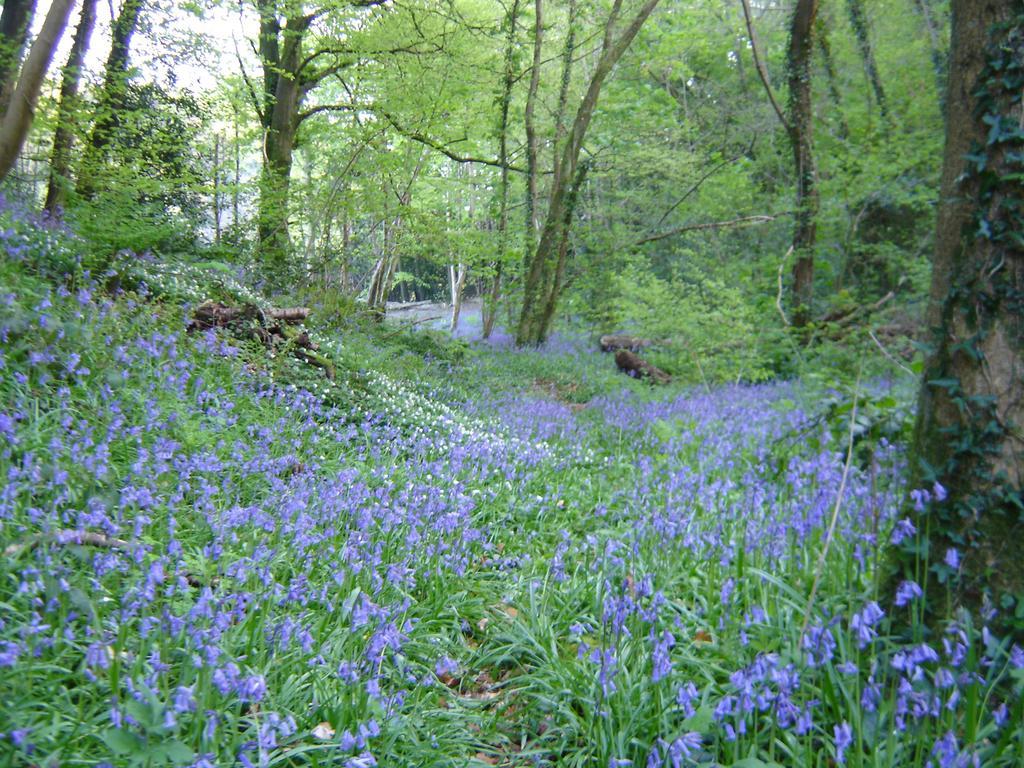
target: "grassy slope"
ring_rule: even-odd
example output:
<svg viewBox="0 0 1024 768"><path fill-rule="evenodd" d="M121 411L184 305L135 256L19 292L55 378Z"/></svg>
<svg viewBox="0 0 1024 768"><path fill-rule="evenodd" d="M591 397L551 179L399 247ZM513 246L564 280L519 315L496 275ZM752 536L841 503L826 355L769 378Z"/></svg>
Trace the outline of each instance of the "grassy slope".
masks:
<svg viewBox="0 0 1024 768"><path fill-rule="evenodd" d="M852 468L802 653L799 640L806 600L843 475L844 428L830 430L791 387L727 388L708 393L652 392L615 374L609 361L567 346L559 352L456 351L422 336L355 333L321 338L345 374L333 386L283 355L274 360L211 335L186 337L181 309L124 295L114 301L73 291L63 295L10 260L0 268L3 337L0 538L0 621L0 763L16 765L233 765L568 765L746 764L825 765L843 755L852 765L924 765L949 732L979 751L986 765L1017 765L1022 753L1020 721L1020 677L1006 644L984 644L966 628L946 647L930 638L941 660L892 661L925 637L884 638L888 625L867 613L879 547L893 527L899 494L899 450L884 448ZM116 548L75 544L67 532L84 529L125 542ZM961 680L954 703L941 668Z"/></svg>

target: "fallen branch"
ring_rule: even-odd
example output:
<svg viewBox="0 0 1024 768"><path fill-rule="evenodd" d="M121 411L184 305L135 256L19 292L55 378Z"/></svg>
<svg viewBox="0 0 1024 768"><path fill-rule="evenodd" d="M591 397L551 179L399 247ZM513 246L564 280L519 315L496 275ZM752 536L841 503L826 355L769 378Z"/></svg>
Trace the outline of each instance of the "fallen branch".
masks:
<svg viewBox="0 0 1024 768"><path fill-rule="evenodd" d="M91 546L100 548L127 549L137 546L131 542L99 533L88 531L62 529L53 533L39 534L30 538L26 541L10 545L4 549L3 554L7 557L14 557L24 552L29 552L39 545L48 541L62 545L68 545Z"/></svg>
<svg viewBox="0 0 1024 768"><path fill-rule="evenodd" d="M647 362L631 351L624 349L619 349L615 355L615 361L618 369L637 378L642 378L658 384L669 384L673 378L668 374Z"/></svg>
<svg viewBox="0 0 1024 768"><path fill-rule="evenodd" d="M613 352L622 349L633 351L637 351L655 344L652 340L627 335L613 334L601 336L599 342L601 351L606 353Z"/></svg>
<svg viewBox="0 0 1024 768"><path fill-rule="evenodd" d="M223 326L240 319L260 319L264 324L267 318L287 323L299 323L305 321L310 316L310 309L305 307L271 308L264 310L252 304L235 307L225 305L218 302L205 302L195 309L189 328L207 329L212 327Z"/></svg>
<svg viewBox="0 0 1024 768"><path fill-rule="evenodd" d="M892 290L871 305L859 305L855 307L834 311L824 316L819 322L823 324L831 323L841 327L845 327L861 316L872 314L889 302L896 296L896 291Z"/></svg>

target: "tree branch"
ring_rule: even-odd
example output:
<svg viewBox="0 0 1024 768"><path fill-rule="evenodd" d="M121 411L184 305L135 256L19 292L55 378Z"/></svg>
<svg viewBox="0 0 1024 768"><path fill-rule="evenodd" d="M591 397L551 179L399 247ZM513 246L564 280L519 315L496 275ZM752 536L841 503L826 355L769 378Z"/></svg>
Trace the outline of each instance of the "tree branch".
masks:
<svg viewBox="0 0 1024 768"><path fill-rule="evenodd" d="M402 126L392 114L377 109L376 113L381 115L398 133L412 140L420 143L444 155L455 162L462 163L474 163L494 167L503 168L520 173L525 173L525 169L503 163L498 160L457 154L440 142L417 131Z"/></svg>
<svg viewBox="0 0 1024 768"><path fill-rule="evenodd" d="M666 218L701 187L703 183L720 170L728 165L732 164L752 151L756 139L756 135L749 149L717 164L701 176L683 195L680 199L664 212L655 226L660 226L665 222Z"/></svg>
<svg viewBox="0 0 1024 768"><path fill-rule="evenodd" d="M692 231L715 230L770 222L784 216L793 215L791 211L770 215L756 215L741 217L730 220L680 226L663 232L646 235L632 244L636 246L664 239L683 233Z"/></svg>
<svg viewBox="0 0 1024 768"><path fill-rule="evenodd" d="M770 82L767 70L759 51L759 45L752 17L749 0L741 0L745 20L751 45L751 49L755 66L773 108L785 130L790 131L791 127L776 97Z"/></svg>

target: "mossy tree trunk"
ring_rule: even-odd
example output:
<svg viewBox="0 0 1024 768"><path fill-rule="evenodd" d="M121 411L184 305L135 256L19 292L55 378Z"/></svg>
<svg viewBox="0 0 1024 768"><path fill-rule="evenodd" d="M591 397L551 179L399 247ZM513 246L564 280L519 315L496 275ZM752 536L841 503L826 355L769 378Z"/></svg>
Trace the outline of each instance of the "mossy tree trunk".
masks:
<svg viewBox="0 0 1024 768"><path fill-rule="evenodd" d="M798 326L804 326L810 318L814 279L814 250L816 242L818 212L820 205L813 142L813 116L811 63L819 4L818 0L798 0L791 18L787 62L789 92L787 128L793 156L796 179L796 211L792 247L795 258L793 269L793 323Z"/></svg>
<svg viewBox="0 0 1024 768"><path fill-rule="evenodd" d="M51 157L49 181L44 207L51 214L57 213L65 204L66 194L70 184L72 150L80 108L79 92L85 58L95 24L97 0L84 0L68 60L62 72L62 77L57 120Z"/></svg>
<svg viewBox="0 0 1024 768"><path fill-rule="evenodd" d="M4 0L0 21L0 115L6 110L17 81L18 70L28 39L36 4L35 0Z"/></svg>
<svg viewBox="0 0 1024 768"><path fill-rule="evenodd" d="M986 595L1006 610L1016 605L1018 632L1024 627L1024 508L1021 501L1024 476L1024 238L1024 197L1020 180L1024 147L1022 96L1024 89L1024 3L1019 0L953 0L951 64L947 92L946 144L928 320L934 334L921 389L914 443L914 485L920 490L943 486L946 494L934 491L919 513L918 530L928 533L923 545L903 552L904 574L926 581L932 609L943 609L948 589L955 605L980 608ZM925 574L922 561L931 565Z"/></svg>
<svg viewBox="0 0 1024 768"><path fill-rule="evenodd" d="M568 247L569 226L586 172L586 164L579 161L584 139L589 128L604 83L660 0L646 0L620 28L623 0L614 0L605 25L601 49L596 65L559 153L552 177L550 196L539 241L527 260L523 286L523 298L516 333L516 345L538 345L547 339L564 283Z"/></svg>

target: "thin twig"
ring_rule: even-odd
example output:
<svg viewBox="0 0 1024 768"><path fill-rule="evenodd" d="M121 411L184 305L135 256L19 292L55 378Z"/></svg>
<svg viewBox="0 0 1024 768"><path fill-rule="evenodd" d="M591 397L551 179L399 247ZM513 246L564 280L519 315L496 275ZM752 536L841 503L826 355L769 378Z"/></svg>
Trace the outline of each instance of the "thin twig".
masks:
<svg viewBox="0 0 1024 768"><path fill-rule="evenodd" d="M785 313L782 305L783 289L783 273L786 263L794 249L791 245L784 258L779 265L777 277L778 286L776 300L776 306L785 327L789 327L790 323Z"/></svg>
<svg viewBox="0 0 1024 768"><path fill-rule="evenodd" d="M858 373L850 419L847 453L840 484L825 541L819 556L814 579L804 614L800 635L800 645L806 633L813 605L823 572L825 561L833 539L852 461L854 442L854 433L859 395L860 371Z"/></svg>
<svg viewBox="0 0 1024 768"><path fill-rule="evenodd" d="M686 225L673 228L664 232L649 234L635 241L632 245L637 246L671 237L685 232L696 231L715 230L770 222L787 215L793 215L789 210L775 214L767 215L752 215L729 220Z"/></svg>
<svg viewBox="0 0 1024 768"><path fill-rule="evenodd" d="M743 10L750 41L755 68L761 80L773 108L784 128L790 132L791 127L776 97L770 82L767 70L759 51L759 44L753 22L749 0L741 0Z"/></svg>
<svg viewBox="0 0 1024 768"><path fill-rule="evenodd" d="M886 358L892 362L909 375L916 378L916 376L913 371L898 360L882 345L873 332L869 328L868 334L873 341Z"/></svg>

